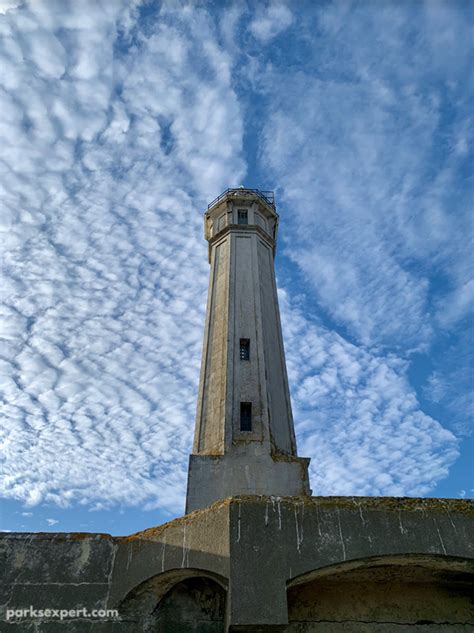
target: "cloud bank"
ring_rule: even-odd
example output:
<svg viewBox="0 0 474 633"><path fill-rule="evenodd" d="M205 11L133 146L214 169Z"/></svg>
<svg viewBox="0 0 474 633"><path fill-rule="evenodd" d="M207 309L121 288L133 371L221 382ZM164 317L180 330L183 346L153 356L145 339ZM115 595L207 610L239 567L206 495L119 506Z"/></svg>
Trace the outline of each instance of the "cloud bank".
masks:
<svg viewBox="0 0 474 633"><path fill-rule="evenodd" d="M50 2L36 3L16 14L8 13L2 23L4 47L1 57L5 77L1 107L5 119L1 131L4 235L7 249L3 282L5 399L2 439L3 466L2 493L32 505L45 500L63 505L73 502L95 505L126 504L181 509L187 457L190 448L208 271L199 205L242 174L240 110L229 83L230 65L225 53L210 44L213 28L206 16L197 12L164 12L150 34L136 29L134 10L114 3L82 5L57 17ZM119 37L122 41L120 53L115 50Z"/></svg>
<svg viewBox="0 0 474 633"><path fill-rule="evenodd" d="M265 125L261 156L272 176L282 189L283 197L296 220L288 224L290 255L298 264L326 313L360 343L405 352L410 349L426 350L433 340L434 330L460 322L472 309L472 256L468 236L472 234L472 180L468 177L474 128L471 113L469 83L469 25L462 13L462 3L432 3L411 8L386 2L376 10L371 3L337 3L307 11L292 33L307 44L308 58L290 66L285 63L269 65L264 51L259 58L259 80L271 103Z"/></svg>
<svg viewBox="0 0 474 633"><path fill-rule="evenodd" d="M378 356L348 342L336 333L308 320L297 307L291 307L286 294L281 291L280 295L287 342L287 358L290 382L293 386L293 404L300 454L312 457L310 473L314 495L364 495L423 496L430 492L438 481L447 476L450 464L458 457L457 441L453 433L422 411L415 392L410 386L406 375L407 363L392 355Z"/></svg>
<svg viewBox="0 0 474 633"><path fill-rule="evenodd" d="M452 99L461 99L462 63L453 33L465 27L425 9L428 27L454 47L446 57L438 55L429 38L411 50L415 62L401 66L403 11L379 11L377 20L358 8L352 21L339 4L307 14L308 30L285 3L264 5L249 18L241 4L210 12L191 3L138 4L127 2L66 4L39 0L0 14L0 112L0 178L5 252L2 289L2 472L0 495L34 505L42 502L103 508L119 505L182 511L188 453L191 449L208 273L201 214L205 204L229 186L239 186L246 173L246 102L258 83L261 112L260 168L278 187L283 211L281 297L300 453L313 458L312 484L316 494L427 494L446 473L458 453L455 435L424 413L407 376L408 362L398 350L428 348L437 328L463 320L471 291L463 262L465 214L459 212L451 223L451 211L464 209L466 189L449 198L446 193L465 159L471 130L463 117L451 119L445 155L432 155L442 110L434 94L420 93L416 83L419 73L445 73L458 66L452 81ZM266 58L298 31L310 49L304 69L288 71L284 55ZM430 271L443 265L448 280L443 292L453 297L448 310L431 295ZM322 324L305 304L304 296L348 332L346 337ZM305 280L290 294L290 257ZM381 49L372 60L372 42L351 47L366 32ZM239 39L253 43L252 56L234 46ZM348 42L338 61L334 55L340 41ZM315 19L320 39L309 35ZM435 372L431 381L435 392L441 376ZM386 43L375 39L383 25Z"/></svg>

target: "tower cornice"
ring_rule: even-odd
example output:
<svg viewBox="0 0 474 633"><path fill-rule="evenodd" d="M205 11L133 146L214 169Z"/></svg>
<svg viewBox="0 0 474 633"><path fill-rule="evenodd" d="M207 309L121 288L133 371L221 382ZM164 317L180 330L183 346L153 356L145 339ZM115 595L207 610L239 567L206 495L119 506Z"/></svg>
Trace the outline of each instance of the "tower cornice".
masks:
<svg viewBox="0 0 474 633"><path fill-rule="evenodd" d="M274 255L276 250L276 242L268 233L258 226L254 225L246 225L230 224L208 239L209 247L209 263L210 261L210 255L212 247L221 240L226 238L229 233L256 234L271 247Z"/></svg>
<svg viewBox="0 0 474 633"><path fill-rule="evenodd" d="M209 263L211 263L211 254L212 246L218 242L217 237L228 235L230 231L239 230L257 233L271 248L274 256L275 254L279 217L274 204L273 192L262 192L258 190L238 188L240 189L228 189L209 205L204 215L204 237L209 243ZM246 216L244 221L239 217L239 213Z"/></svg>

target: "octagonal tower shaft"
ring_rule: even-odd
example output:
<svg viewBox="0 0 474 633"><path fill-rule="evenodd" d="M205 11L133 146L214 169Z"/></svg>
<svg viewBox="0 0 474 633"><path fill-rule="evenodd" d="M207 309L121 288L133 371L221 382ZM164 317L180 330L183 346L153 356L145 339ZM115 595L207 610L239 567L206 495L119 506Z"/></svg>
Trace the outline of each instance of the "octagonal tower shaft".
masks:
<svg viewBox="0 0 474 633"><path fill-rule="evenodd" d="M297 457L296 446L274 271L274 259L278 221L272 195L249 189L230 189L210 205L205 215L205 236L209 244L210 280L193 452L190 459L188 482L187 511L196 509L232 494L259 494L296 495L309 493L307 469L309 460Z"/></svg>

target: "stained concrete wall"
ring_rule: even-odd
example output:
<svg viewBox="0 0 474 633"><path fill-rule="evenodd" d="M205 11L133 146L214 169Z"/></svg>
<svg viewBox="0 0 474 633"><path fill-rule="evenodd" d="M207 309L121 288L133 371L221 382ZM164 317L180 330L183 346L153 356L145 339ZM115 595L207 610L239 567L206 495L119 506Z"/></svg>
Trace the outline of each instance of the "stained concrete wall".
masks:
<svg viewBox="0 0 474 633"><path fill-rule="evenodd" d="M238 560L239 564L234 570L232 582L239 586L244 583L250 567L260 591L234 594L231 589L229 606L232 621L245 627L250 621L285 625L288 621L286 590L297 583L310 580L313 574L357 561L366 566L372 559L427 555L432 558L441 557L444 561L460 558L472 579L474 547L472 503L452 500L345 497L329 498L312 497L304 499L277 499L233 501L231 508L231 560Z"/></svg>
<svg viewBox="0 0 474 633"><path fill-rule="evenodd" d="M404 631L416 626L428 631L461 631L474 629L474 612L471 600L474 570L473 508L470 502L455 500L372 498L306 498L234 497L159 527L127 537L79 534L5 534L0 538L1 562L1 599L0 630L36 632L74 631L106 632L160 630L157 626L193 631L196 621L202 621L203 631L286 631L290 633L320 631ZM118 608L120 621L67 620L59 622L53 618L32 618L19 622L3 620L7 608L40 608ZM225 600L224 623L220 615Z"/></svg>
<svg viewBox="0 0 474 633"><path fill-rule="evenodd" d="M228 333L227 323L229 318L229 307L228 302L230 266L230 242L225 240L213 249L211 263L211 269L203 351L201 367L200 387L198 397L196 424L194 446L194 452L202 454L224 454L226 425L224 423L228 416L226 395L227 391Z"/></svg>
<svg viewBox="0 0 474 633"><path fill-rule="evenodd" d="M290 495L300 495L303 484L308 487L308 480L307 476L309 459L294 457L274 457L269 454L267 449L259 443L251 443L235 447L231 454L222 456L202 455L190 455L188 474L187 507L188 512L194 508L208 507L218 499L233 496L237 490L240 494L251 495L271 495L280 490L284 490Z"/></svg>
<svg viewBox="0 0 474 633"><path fill-rule="evenodd" d="M284 350L273 261L273 255L267 243L259 238L256 243L258 254L259 286L262 313L264 322L262 329L265 360L265 377L268 396L268 407L270 440L273 452L296 455L296 445Z"/></svg>

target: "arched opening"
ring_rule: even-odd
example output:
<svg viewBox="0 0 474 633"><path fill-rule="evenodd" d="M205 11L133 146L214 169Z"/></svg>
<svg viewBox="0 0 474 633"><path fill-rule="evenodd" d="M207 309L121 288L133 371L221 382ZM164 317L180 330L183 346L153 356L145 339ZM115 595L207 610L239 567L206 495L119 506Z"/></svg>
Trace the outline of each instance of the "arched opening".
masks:
<svg viewBox="0 0 474 633"><path fill-rule="evenodd" d="M289 622L288 633L300 631L303 625L305 633L324 631L329 624L334 632L351 630L358 631L393 631L393 626L436 625L452 625L457 630L467 630L474 622L473 588L474 570L472 561L448 557L407 555L395 557L383 557L356 561L315 571L293 580L288 587L288 612Z"/></svg>
<svg viewBox="0 0 474 633"><path fill-rule="evenodd" d="M201 577L193 577L177 583L162 599L150 617L151 628L146 629L158 633L216 633L224 633L224 622L226 593L224 589L214 581L209 578Z"/></svg>
<svg viewBox="0 0 474 633"><path fill-rule="evenodd" d="M145 633L223 633L227 590L227 579L208 572L186 568L171 570L148 579L133 589L119 605L119 612L122 620L139 626L139 630Z"/></svg>

